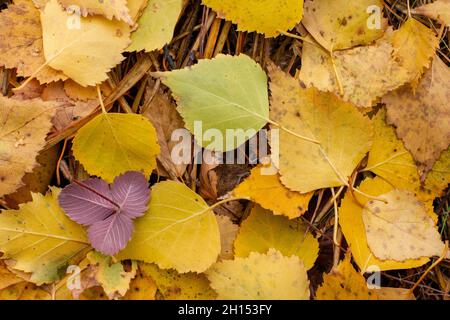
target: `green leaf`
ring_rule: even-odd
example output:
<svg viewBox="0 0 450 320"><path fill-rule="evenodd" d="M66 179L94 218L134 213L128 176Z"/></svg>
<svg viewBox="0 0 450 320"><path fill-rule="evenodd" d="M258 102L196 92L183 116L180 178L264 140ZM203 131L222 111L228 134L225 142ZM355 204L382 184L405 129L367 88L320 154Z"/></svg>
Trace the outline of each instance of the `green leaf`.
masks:
<svg viewBox="0 0 450 320"><path fill-rule="evenodd" d="M220 252L220 237L218 225L214 214L202 198L182 183L171 181L166 181L153 185L148 212L142 217L136 220L134 233L126 248L117 255L119 259L134 259L156 264L163 269L173 268L182 273L192 271L200 273L209 268L216 260Z"/></svg>
<svg viewBox="0 0 450 320"><path fill-rule="evenodd" d="M188 129L194 134L197 141L202 147L219 151L229 151L237 148L263 127L269 120L269 105L268 100L267 77L259 65L246 55L233 56L225 55L219 55L213 60L202 60L193 67L169 72L159 73L164 83L169 86L178 102L178 110L182 116ZM210 129L220 132L225 141L216 143L212 146L208 146L208 140L204 140L194 128L194 121L201 121L203 132ZM240 129L254 131L243 139L225 139L227 129Z"/></svg>

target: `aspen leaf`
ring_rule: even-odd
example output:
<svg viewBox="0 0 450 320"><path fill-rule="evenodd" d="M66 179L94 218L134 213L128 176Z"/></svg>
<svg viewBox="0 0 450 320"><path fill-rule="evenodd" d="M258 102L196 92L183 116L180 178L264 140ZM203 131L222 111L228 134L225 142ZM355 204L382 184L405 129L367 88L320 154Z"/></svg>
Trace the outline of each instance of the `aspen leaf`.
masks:
<svg viewBox="0 0 450 320"><path fill-rule="evenodd" d="M411 81L411 74L396 61L392 57L394 49L390 41L393 32L389 29L384 36L373 44L335 52L331 54L318 46L307 42L303 43L302 60L302 67L299 78L309 87L313 86L323 91L330 91L340 96L346 101L351 102L359 107L366 108L372 107L377 100L390 91L396 89L405 83Z"/></svg>
<svg viewBox="0 0 450 320"><path fill-rule="evenodd" d="M153 126L148 119L140 115L131 114L108 113L110 114L101 114L96 117L78 131L73 142L73 151L75 158L81 162L85 168L90 174L98 176L111 183L116 176L128 171L141 171L148 177L156 166L156 156L159 152L159 146L157 142L156 132Z"/></svg>
<svg viewBox="0 0 450 320"><path fill-rule="evenodd" d="M378 196L378 198L386 200L388 203L372 200L368 201L363 209L362 214L369 247L375 256L382 260L390 260L403 261L407 259L416 259L423 257L440 256L444 248L444 244L432 218L427 214L425 206L409 191L405 190L393 190Z"/></svg>
<svg viewBox="0 0 450 320"><path fill-rule="evenodd" d="M401 262L393 260L383 260L379 259L373 254L368 245L365 227L362 216L363 207L370 200L362 196L355 194L354 197L348 191L341 204L339 211L339 223L342 229L343 234L350 247L353 257L359 268L364 272L371 271L374 265L382 271L413 268L422 266L430 260L426 257L422 257L418 259L408 259ZM378 177L364 180L358 189L373 196L378 196L394 190L392 186ZM436 216L431 210L430 214Z"/></svg>
<svg viewBox="0 0 450 320"><path fill-rule="evenodd" d="M407 69L411 75L412 87L416 88L420 78L425 68L428 68L438 46L439 40L436 36L433 31L416 20L410 17L398 30L394 31L391 40L394 50L394 57L399 60L403 67Z"/></svg>
<svg viewBox="0 0 450 320"><path fill-rule="evenodd" d="M44 102L38 99L22 101L0 97L0 196L11 193L23 185L22 178L25 174L31 172L39 164L35 161L38 153L45 145L45 139L52 126L51 121L51 117L55 114L56 108L54 104Z"/></svg>
<svg viewBox="0 0 450 320"><path fill-rule="evenodd" d="M199 274L191 272L185 273L178 273L175 269L165 270L159 269L156 265L152 264L143 263L139 265L144 275L153 279L160 293L161 293L165 300L211 300L216 298L216 294L209 285L209 281L204 274Z"/></svg>
<svg viewBox="0 0 450 320"><path fill-rule="evenodd" d="M3 261L0 261L0 290L2 290L10 286L23 281L24 280L13 273L8 269Z"/></svg>
<svg viewBox="0 0 450 320"><path fill-rule="evenodd" d="M13 4L9 5L8 8L0 12L0 24L2 27L0 30L0 64L8 68L17 68L17 76L29 77L45 63L42 35L42 30L40 20L39 10L34 7L32 1L28 0L16 0ZM59 71L53 69L48 66L44 66L35 76L42 83L47 83L63 79L67 77Z"/></svg>
<svg viewBox="0 0 450 320"><path fill-rule="evenodd" d="M216 215L216 217L220 233L221 243L221 252L219 258L222 259L232 259L234 256L233 244L236 238L239 228L238 224L234 224L228 216L220 215Z"/></svg>
<svg viewBox="0 0 450 320"><path fill-rule="evenodd" d="M172 181L164 181L153 186L148 211L144 216L136 220L134 233L126 248L117 256L121 259L134 259L156 264L163 269L173 268L182 273L191 271L196 272L203 272L215 262L220 252L220 234L215 216L203 199L184 184Z"/></svg>
<svg viewBox="0 0 450 320"><path fill-rule="evenodd" d="M96 89L94 86L84 87L78 84L74 81L69 79L69 80L65 81L64 84L64 90L68 97L73 100L79 100L84 101L93 100L98 98Z"/></svg>
<svg viewBox="0 0 450 320"><path fill-rule="evenodd" d="M372 147L369 153L367 165L364 171L370 171L381 177L398 189L416 190L420 185L420 180L418 170L415 164L412 156L395 134L394 128L388 125L385 121L386 113L385 109L381 109L373 119L374 127L374 138Z"/></svg>
<svg viewBox="0 0 450 320"><path fill-rule="evenodd" d="M130 40L130 27L124 23L116 21L112 21L100 16L89 16L85 18L81 17L79 27L67 27L67 22L70 16L58 3L57 0L50 0L41 13L41 18L43 34L43 43L46 62L49 66L62 72L80 85L85 86L94 85L101 82L107 78L107 73L117 64L121 62L124 58L121 54L129 44Z"/></svg>
<svg viewBox="0 0 450 320"><path fill-rule="evenodd" d="M147 7L148 1L149 0L128 0L127 3L127 7L128 5L130 15L133 21L136 22L142 14L142 13L145 9Z"/></svg>
<svg viewBox="0 0 450 320"><path fill-rule="evenodd" d="M375 291L379 298L379 300L416 300L415 296L414 295L411 291L410 289L402 288L380 287L382 288L371 290Z"/></svg>
<svg viewBox="0 0 450 320"><path fill-rule="evenodd" d="M114 18L121 21L125 22L129 24L133 24L133 21L130 15L129 9L127 6L127 0L101 0L103 1L95 0L58 0L58 2L68 9L73 8L73 6L76 6L81 16L85 17L88 15L101 15L105 17L110 20ZM74 14L77 14L76 10Z"/></svg>
<svg viewBox="0 0 450 320"><path fill-rule="evenodd" d="M432 3L425 4L410 11L413 13L424 15L433 19L438 20L446 24L447 27L450 26L450 0L437 0Z"/></svg>
<svg viewBox="0 0 450 320"><path fill-rule="evenodd" d="M290 189L296 191L304 193L323 188L340 186L347 184L348 178L370 149L372 136L372 126L370 120L361 114L354 105L343 101L333 94L321 92L314 88L303 89L297 80L277 69L272 67L270 71L270 89L272 94L271 107L271 118L292 132L317 141L318 143L308 141L284 130L280 130L280 151L279 170L281 182Z"/></svg>
<svg viewBox="0 0 450 320"><path fill-rule="evenodd" d="M136 276L137 263L133 261L130 272L125 271L123 266L120 262L114 263L112 262L112 258L95 251L91 251L87 256L88 259L93 267L93 271L95 279L102 287L107 295L111 298L117 294L124 297L130 286L130 281Z"/></svg>
<svg viewBox="0 0 450 320"><path fill-rule="evenodd" d="M303 9L303 0L243 0L239 1L231 0L202 0L202 3L217 12L220 17L231 21L237 24L238 30L251 32L255 31L259 33L264 33L266 37L273 37L277 36L282 32L292 29L302 19Z"/></svg>
<svg viewBox="0 0 450 320"><path fill-rule="evenodd" d="M159 74L164 82L172 91L173 96L177 99L179 112L183 118L186 126L194 135L198 144L207 149L208 143L195 128L195 121L201 121L203 131L212 130L220 132L223 137L227 137L227 129L243 130L242 139L234 136L221 142L215 141L214 146L209 148L218 151L230 151L240 146L249 139L267 123L269 112L267 82L267 76L258 64L246 55L232 56L219 54L214 60L202 60L196 65L192 67Z"/></svg>
<svg viewBox="0 0 450 320"><path fill-rule="evenodd" d="M323 280L323 284L317 289L316 296L316 300L377 300L378 298L374 290L369 290L365 278L354 269L350 262L350 257L348 254L347 257L332 269L330 273L324 275Z"/></svg>
<svg viewBox="0 0 450 320"><path fill-rule="evenodd" d="M149 0L147 5L138 21L139 28L131 34L131 38L132 42L126 51L139 51L144 50L147 52L162 48L163 46L171 41L175 27L182 9L183 4L183 0Z"/></svg>
<svg viewBox="0 0 450 320"><path fill-rule="evenodd" d="M361 45L369 44L383 35L384 29L387 23L382 15L383 1L379 0L361 0L357 1L337 0L332 1L324 0L306 0L304 6L304 16L302 23L319 44L330 51L345 49Z"/></svg>
<svg viewBox="0 0 450 320"><path fill-rule="evenodd" d="M274 249L270 249L265 255L253 251L247 258L237 258L216 263L206 273L213 289L217 292L219 300L308 300L310 296L309 287L309 281L307 277L306 270L301 261L297 256L285 257L279 252Z"/></svg>
<svg viewBox="0 0 450 320"><path fill-rule="evenodd" d="M311 233L307 232L307 226L300 222L294 220L290 220L285 217L277 216L273 215L269 210L266 210L256 205L252 210L248 218L242 222L238 235L234 243L235 252L235 256L244 258L249 256L251 252L267 253L272 247L287 257L295 255L303 262L305 268L309 270L313 265L318 256L319 248L318 242Z"/></svg>
<svg viewBox="0 0 450 320"><path fill-rule="evenodd" d="M431 198L440 197L448 186L450 182L450 148L441 154L441 156L436 163L435 163L431 172L429 172L424 183L424 192ZM422 200L428 200L428 198ZM423 194L420 195L423 197Z"/></svg>
<svg viewBox="0 0 450 320"><path fill-rule="evenodd" d="M284 215L291 219L298 217L307 211L309 202L314 192L303 194L290 190L283 185L278 174L272 175L265 175L261 174L261 171L264 167L260 165L252 169L251 174L247 179L234 189L233 193L238 197L250 197L254 201L266 209L272 210L274 214L280 215Z"/></svg>
<svg viewBox="0 0 450 320"><path fill-rule="evenodd" d="M387 108L387 122L395 126L397 135L404 143L406 148L410 151L418 165L423 180L443 151L449 147L450 143L450 70L440 58L435 56L431 67L424 75L420 81L414 93L409 87L404 87L385 96L383 100Z"/></svg>
<svg viewBox="0 0 450 320"><path fill-rule="evenodd" d="M3 210L0 216L0 251L4 253L3 258L13 259L15 263L11 267L31 274L30 280L38 285L55 281L59 279L59 272L69 264L73 263L89 246L84 229L67 217L58 205L57 199L60 189L54 187L44 196L38 193L32 193L33 201L25 204L21 204L19 210Z"/></svg>

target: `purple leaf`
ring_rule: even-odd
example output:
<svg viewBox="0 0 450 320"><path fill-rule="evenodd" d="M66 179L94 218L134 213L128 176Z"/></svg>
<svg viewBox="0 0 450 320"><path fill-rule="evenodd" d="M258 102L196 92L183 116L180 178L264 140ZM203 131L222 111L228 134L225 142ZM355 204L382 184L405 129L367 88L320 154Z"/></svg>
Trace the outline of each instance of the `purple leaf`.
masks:
<svg viewBox="0 0 450 320"><path fill-rule="evenodd" d="M87 226L95 222L103 220L115 212L117 207L105 199L106 198L112 199L110 188L107 183L100 179L89 179L82 182L83 186L79 184L73 183L63 189L59 196L59 204L71 219L80 224ZM105 198L103 198L86 187L88 187L103 195Z"/></svg>
<svg viewBox="0 0 450 320"><path fill-rule="evenodd" d="M147 203L150 196L150 191L148 183L144 175L138 172L131 171L117 177L114 181L113 184L109 185L101 179L89 179L83 182L75 181L63 189L59 197L59 203L62 208L70 218L80 224L88 226L88 237L93 247L104 254L112 255L124 248L131 237L134 228L132 219L143 215L147 208Z"/></svg>
<svg viewBox="0 0 450 320"><path fill-rule="evenodd" d="M134 227L132 220L125 215L119 214L114 214L106 219L95 223L88 228L88 238L94 248L101 253L108 255L114 255L125 247L131 237Z"/></svg>
<svg viewBox="0 0 450 320"><path fill-rule="evenodd" d="M146 178L141 173L130 171L116 178L111 186L111 193L114 201L118 203L123 212L132 219L143 215L147 208L147 203L149 199L150 192Z"/></svg>

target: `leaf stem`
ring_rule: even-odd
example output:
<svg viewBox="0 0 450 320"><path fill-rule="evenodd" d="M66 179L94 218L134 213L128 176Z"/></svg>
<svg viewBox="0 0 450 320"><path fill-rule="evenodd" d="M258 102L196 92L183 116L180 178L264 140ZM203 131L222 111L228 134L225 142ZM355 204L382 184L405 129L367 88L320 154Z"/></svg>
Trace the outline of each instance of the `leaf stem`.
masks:
<svg viewBox="0 0 450 320"><path fill-rule="evenodd" d="M72 182L88 190L89 191L94 193L99 196L103 199L109 202L119 209L121 209L120 205L115 202L107 197L103 195L94 189L90 187L82 182L75 179Z"/></svg>
<svg viewBox="0 0 450 320"><path fill-rule="evenodd" d="M103 114L107 114L107 113L103 100L99 84L96 85L97 93L101 107L102 111Z"/></svg>

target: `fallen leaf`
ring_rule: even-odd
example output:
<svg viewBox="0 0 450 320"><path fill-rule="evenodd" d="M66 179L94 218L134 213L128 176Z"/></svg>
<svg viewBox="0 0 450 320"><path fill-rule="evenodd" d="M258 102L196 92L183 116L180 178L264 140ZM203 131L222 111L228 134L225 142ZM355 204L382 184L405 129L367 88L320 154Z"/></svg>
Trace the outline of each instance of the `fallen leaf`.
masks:
<svg viewBox="0 0 450 320"><path fill-rule="evenodd" d="M238 225L233 223L229 217L222 215L216 215L216 217L220 233L221 243L221 252L218 258L225 260L229 259L233 259L234 255L233 244L236 238L239 229Z"/></svg>
<svg viewBox="0 0 450 320"><path fill-rule="evenodd" d="M450 143L450 106L448 102L450 99L450 70L440 58L436 56L430 68L424 75L420 81L414 93L412 89L408 87L404 87L387 95L383 98L383 102L386 103L387 113L387 122L395 126L398 137L403 141L405 146L411 153L417 163L420 170L422 180L425 180L426 175L432 168L436 160L440 157L441 153L449 147Z"/></svg>
<svg viewBox="0 0 450 320"><path fill-rule="evenodd" d="M66 75L79 84L83 86L91 86L99 83L108 78L107 74L115 65L121 62L124 58L121 54L129 44L130 40L130 28L127 24L116 21L111 21L100 16L89 16L85 18L81 17L80 26L68 28L66 24L70 16L58 3L57 0L50 0L41 13L41 19L43 34L43 41L46 63L51 67L55 69L60 70Z"/></svg>
<svg viewBox="0 0 450 320"><path fill-rule="evenodd" d="M290 189L298 192L305 193L318 189L346 185L350 176L370 148L372 141L372 126L370 120L361 114L354 105L343 101L333 94L321 92L314 88L303 89L297 80L278 69L270 67L270 89L272 94L271 105L271 118L292 132L281 130L280 134L279 169L281 182ZM317 141L318 143L307 141L298 135Z"/></svg>
<svg viewBox="0 0 450 320"><path fill-rule="evenodd" d="M450 0L437 0L432 3L425 4L416 8L411 10L412 14L413 13L424 15L433 19L438 20L446 24L447 27L450 26Z"/></svg>
<svg viewBox="0 0 450 320"><path fill-rule="evenodd" d="M378 297L374 290L369 290L368 286L364 277L355 270L351 264L349 254L347 257L332 269L330 273L324 275L323 280L323 284L317 289L316 296L316 300L377 300Z"/></svg>
<svg viewBox="0 0 450 320"><path fill-rule="evenodd" d="M202 60L196 65L192 67L158 74L162 80L171 90L178 103L177 109L183 118L186 126L194 135L198 144L203 147L215 151L227 151L234 150L257 133L267 122L269 113L267 83L267 76L258 64L246 55L232 56L221 54L211 60ZM195 128L196 122L201 123L201 128L203 132L209 131L210 135L219 131L227 141L218 141L208 144L214 137L205 138L202 132ZM227 130L235 130L232 136L227 135ZM236 134L237 131L243 134Z"/></svg>
<svg viewBox="0 0 450 320"><path fill-rule="evenodd" d="M191 271L196 272L203 272L215 262L220 252L220 234L216 219L212 211L202 198L182 183L171 181L164 181L153 186L151 199L147 213L135 221L135 230L132 238L125 249L119 253L118 258L123 259L134 259L155 264L164 269L173 268L182 273Z"/></svg>
<svg viewBox="0 0 450 320"><path fill-rule="evenodd" d="M0 300L50 300L51 298L50 294L42 289L33 284L22 281L22 282L12 285L0 291Z"/></svg>
<svg viewBox="0 0 450 320"><path fill-rule="evenodd" d="M233 190L234 195L238 197L250 197L254 201L266 209L272 210L275 215L284 215L291 219L299 217L306 212L308 208L308 204L314 193L312 192L304 194L289 190L280 181L280 177L278 174L272 175L261 174L264 166L260 165L252 169L251 175Z"/></svg>
<svg viewBox="0 0 450 320"><path fill-rule="evenodd" d="M318 256L319 248L319 244L312 234L307 231L307 225L295 220L290 220L285 217L277 216L273 215L271 211L262 208L257 205L252 209L249 216L241 223L238 235L234 243L235 252L235 256L244 258L249 256L253 252L266 253L272 248L278 251L286 257L297 256L307 270L312 268Z"/></svg>
<svg viewBox="0 0 450 320"><path fill-rule="evenodd" d="M357 1L337 0L331 2L327 0L306 0L304 6L304 16L302 23L319 44L330 51L346 49L361 45L369 44L382 36L387 23L382 14L383 5L383 1L379 0L361 0ZM379 25L376 24L378 18ZM378 9L379 16L376 14Z"/></svg>
<svg viewBox="0 0 450 320"><path fill-rule="evenodd" d="M4 97L0 97L0 192L0 196L14 192L20 187L24 185L22 178L25 174L31 172L39 164L35 161L38 153L45 145L45 139L52 126L50 121L56 110L56 106L51 103L46 103L39 99L22 101Z"/></svg>
<svg viewBox="0 0 450 320"><path fill-rule="evenodd" d="M415 89L425 69L429 67L431 61L434 56L439 43L439 40L433 31L416 20L410 17L398 30L394 31L391 40L394 50L394 57L400 62L402 66L408 70L411 75L412 82L411 85Z"/></svg>
<svg viewBox="0 0 450 320"><path fill-rule="evenodd" d="M266 37L273 37L277 36L281 33L293 28L302 19L303 11L303 0L247 0L243 1L227 0L202 0L203 4L211 8L218 13L219 17L229 20L237 24L238 30L250 32L255 31L259 33L264 33Z"/></svg>
<svg viewBox="0 0 450 320"><path fill-rule="evenodd" d="M127 49L127 51L139 51L144 50L148 52L155 50L160 49L165 45L170 42L173 36L174 30L183 6L183 0L149 0L147 5L138 21L138 29L131 34L132 43Z"/></svg>
<svg viewBox="0 0 450 320"><path fill-rule="evenodd" d="M17 76L28 77L35 74L36 78L42 83L47 83L67 78L61 72L53 69L48 66L44 66L36 75L35 73L45 62L42 35L39 12L30 0L16 0L13 4L9 5L7 9L1 11L0 16L0 24L2 27L0 30L0 65L4 65L7 68L17 68Z"/></svg>
<svg viewBox="0 0 450 320"><path fill-rule="evenodd" d="M74 81L69 79L70 80L65 81L64 84L64 90L68 97L73 100L79 100L84 101L93 100L97 100L98 98L97 92L95 87L93 86L88 87L84 87L78 84Z"/></svg>
<svg viewBox="0 0 450 320"><path fill-rule="evenodd" d="M102 113L96 117L78 131L73 141L73 145L72 149L75 157L85 168L90 174L98 176L102 178L108 182L112 182L116 176L128 171L142 171L148 178L156 165L156 156L159 152L159 146L157 143L156 130L147 118L137 114Z"/></svg>
<svg viewBox="0 0 450 320"><path fill-rule="evenodd" d="M362 211L362 217L364 222L368 245L373 254L378 258L382 260L389 260L404 261L408 259L417 259L423 257L441 256L444 248L444 244L432 218L427 213L424 204L415 197L412 192L405 190L393 190L377 196L388 203L372 200L367 202Z"/></svg>
<svg viewBox="0 0 450 320"><path fill-rule="evenodd" d="M57 201L60 189L53 187L45 196L38 193L32 193L33 201L25 204L21 204L19 210L3 210L0 216L0 251L5 254L2 258L14 259L12 267L31 274L30 281L37 284L50 283L59 279L61 269L76 261L89 246L84 229L68 218L60 208Z"/></svg>
<svg viewBox="0 0 450 320"><path fill-rule="evenodd" d="M152 264L143 263L139 265L144 275L150 277L154 280L159 291L165 300L212 300L216 298L216 294L211 288L208 280L204 274L199 274L191 272L185 273L179 273L173 269L167 270L159 269L156 265Z"/></svg>
<svg viewBox="0 0 450 320"><path fill-rule="evenodd" d="M216 263L206 273L213 289L218 293L218 300L309 300L309 282L305 268L297 256L285 257L279 252L274 249L270 249L265 255L253 251L247 258L237 258Z"/></svg>
<svg viewBox="0 0 450 320"><path fill-rule="evenodd" d="M129 24L133 24L133 20L130 16L129 8L127 6L127 0L105 0L101 1L97 0L58 0L59 3L68 10L76 6L81 16L85 17L88 15L101 15L105 17L110 20L114 18L121 21L125 22ZM76 15L78 11L75 11Z"/></svg>
<svg viewBox="0 0 450 320"><path fill-rule="evenodd" d="M157 292L158 288L154 280L150 277L145 275L139 268L134 279L131 280L129 289L123 298L123 300L155 300L155 296Z"/></svg>

